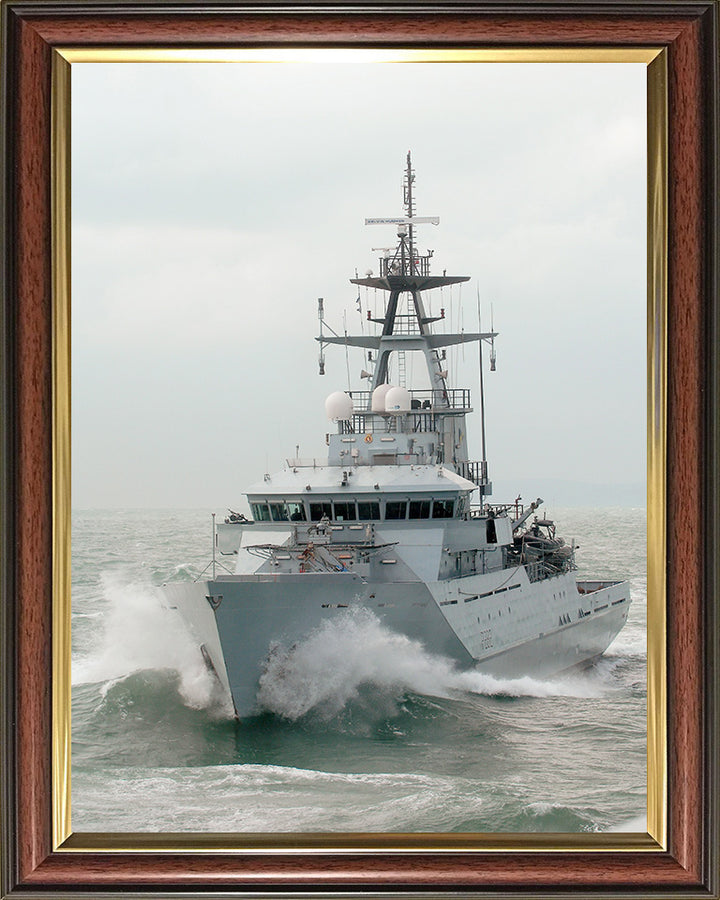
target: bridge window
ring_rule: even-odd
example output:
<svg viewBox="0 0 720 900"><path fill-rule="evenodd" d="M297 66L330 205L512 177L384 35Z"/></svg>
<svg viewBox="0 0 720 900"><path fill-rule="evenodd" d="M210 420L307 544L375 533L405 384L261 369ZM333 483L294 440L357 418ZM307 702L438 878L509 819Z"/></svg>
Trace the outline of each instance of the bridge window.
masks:
<svg viewBox="0 0 720 900"><path fill-rule="evenodd" d="M437 499L433 501L432 517L433 519L442 518L453 518L454 503L454 499L449 499L439 500Z"/></svg>
<svg viewBox="0 0 720 900"><path fill-rule="evenodd" d="M270 513L266 503L252 503L251 506L252 514L255 521L270 521Z"/></svg>
<svg viewBox="0 0 720 900"><path fill-rule="evenodd" d="M355 501L345 502L336 502L334 504L334 519L337 521L348 521L356 519L355 508Z"/></svg>
<svg viewBox="0 0 720 900"><path fill-rule="evenodd" d="M288 502L287 504L290 521L306 521L306 516L304 506L302 502Z"/></svg>
<svg viewBox="0 0 720 900"><path fill-rule="evenodd" d="M379 502L375 501L358 501L358 517L361 521L378 520L380 519L380 509Z"/></svg>
<svg viewBox="0 0 720 900"><path fill-rule="evenodd" d="M277 522L282 521L288 521L288 514L285 503L270 503L270 509L272 520Z"/></svg>
<svg viewBox="0 0 720 900"><path fill-rule="evenodd" d="M406 518L407 501L386 501L385 508L385 520L398 520Z"/></svg>
<svg viewBox="0 0 720 900"><path fill-rule="evenodd" d="M328 519L332 518L332 504L328 502L326 503L310 503L310 517L312 521L320 521L324 514Z"/></svg>
<svg viewBox="0 0 720 900"><path fill-rule="evenodd" d="M425 519L430 518L431 499L423 499L421 500L414 500L409 502L409 519Z"/></svg>

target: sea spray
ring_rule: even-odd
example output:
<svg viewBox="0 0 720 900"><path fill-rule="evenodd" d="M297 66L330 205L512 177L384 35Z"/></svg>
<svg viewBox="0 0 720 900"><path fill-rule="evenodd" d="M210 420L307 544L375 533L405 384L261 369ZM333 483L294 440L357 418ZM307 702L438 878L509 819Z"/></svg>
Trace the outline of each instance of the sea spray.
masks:
<svg viewBox="0 0 720 900"><path fill-rule="evenodd" d="M258 701L262 709L294 721L312 711L330 718L358 696L361 686L372 685L380 691L406 692L439 697L449 697L463 693L516 697L596 697L602 694L604 686L581 676L544 680L527 677L502 679L472 671L460 671L450 660L428 653L421 643L391 631L369 610L357 609L344 612L334 619L325 621L303 641L288 648L278 644L271 651L260 681Z"/></svg>
<svg viewBox="0 0 720 900"><path fill-rule="evenodd" d="M106 604L102 618L103 628L93 649L83 657L72 659L72 681L74 685L93 683L103 684L102 695L106 694L108 687L118 681L143 670L170 669L179 674L178 691L184 704L195 709L212 709L221 714L229 714L229 701L220 689L215 676L208 670L197 644L191 637L181 618L163 604L160 591L149 583L124 580L120 572L101 575L102 594Z"/></svg>

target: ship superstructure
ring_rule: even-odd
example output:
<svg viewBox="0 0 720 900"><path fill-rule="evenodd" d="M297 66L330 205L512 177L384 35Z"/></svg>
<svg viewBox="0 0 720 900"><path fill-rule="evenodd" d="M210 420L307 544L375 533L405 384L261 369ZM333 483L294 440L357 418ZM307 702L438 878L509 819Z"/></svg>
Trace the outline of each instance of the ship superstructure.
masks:
<svg viewBox="0 0 720 900"><path fill-rule="evenodd" d="M233 513L216 529L214 552L223 564L221 573L214 555L212 578L164 586L169 606L179 610L221 685L231 694L238 718L255 714L259 679L274 647L297 645L327 619L357 608L370 610L390 629L422 642L428 651L451 658L457 665L507 677L545 676L594 659L605 650L627 619L630 598L628 582L576 581L574 547L556 537L554 522L537 515L540 499L529 505L492 503L485 448L481 354L481 458L468 458L466 417L473 412L469 391L449 385L445 348L468 341L488 345L491 369L495 363L495 332L435 334L431 326L444 317L429 315L422 298L425 291L469 281L467 276L431 275L432 251L419 252L414 228L439 220L415 215L413 170L408 153L404 181L404 216L369 220L365 223L397 226L397 243L381 251L378 274L351 279L353 284L381 290L387 298L382 317L368 317L378 328L376 335L329 335L325 329L323 300L319 301L320 374L324 374L326 347L333 344L362 348L370 368L368 391L335 391L326 401L327 416L337 423L337 433L328 436L327 460L290 458L283 469L247 489L252 520ZM425 382L418 388L405 385L409 353L425 360ZM389 384L391 370L399 384Z"/></svg>

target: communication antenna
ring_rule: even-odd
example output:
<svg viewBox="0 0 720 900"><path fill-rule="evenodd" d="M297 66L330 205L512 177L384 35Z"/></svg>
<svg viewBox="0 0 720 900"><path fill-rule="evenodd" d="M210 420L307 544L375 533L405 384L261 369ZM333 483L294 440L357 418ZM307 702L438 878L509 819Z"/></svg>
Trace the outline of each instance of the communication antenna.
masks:
<svg viewBox="0 0 720 900"><path fill-rule="evenodd" d="M212 512L212 542L213 546L212 555L212 579L216 580L216 554L217 538L216 517L216 513Z"/></svg>
<svg viewBox="0 0 720 900"><path fill-rule="evenodd" d="M404 198L407 217L412 220L415 209L413 199L413 193L412 189L415 178L415 174L412 168L411 159L411 151L407 152L407 167L404 186ZM415 264L414 230L411 223L408 229L410 271L413 271Z"/></svg>
<svg viewBox="0 0 720 900"><path fill-rule="evenodd" d="M478 343L479 355L479 375L480 397L481 435L481 457L484 471L487 462L486 453L485 412L484 387L483 360L483 353L482 349L484 341L481 338ZM481 315L479 291L479 286L476 286L477 296L478 331L482 334L481 321Z"/></svg>
<svg viewBox="0 0 720 900"><path fill-rule="evenodd" d="M318 298L318 315L320 335L317 339L320 343L319 364L319 375L325 375L325 361L324 350L327 343L332 342L332 339L324 340L323 329L324 325L337 339L339 337L336 331L329 325L325 322L324 315L324 303L323 298ZM345 339L347 343L347 330L345 330Z"/></svg>
<svg viewBox="0 0 720 900"><path fill-rule="evenodd" d="M324 302L323 298L318 298L318 314L320 334L320 350L318 364L319 362L319 375L325 375L325 362L324 349L322 341L323 334L324 314Z"/></svg>
<svg viewBox="0 0 720 900"><path fill-rule="evenodd" d="M400 242L396 248L379 247L373 249L384 253L381 262L381 277L389 274L408 275L421 275L421 259L416 255L415 234L414 227L419 224L439 224L439 217L423 217L415 215L415 201L413 190L415 175L412 165L410 150L406 158L406 168L403 181L403 203L406 215L399 217L377 217L365 219L365 224L397 225L397 234ZM422 264L426 266L432 252L431 250L427 256L422 258Z"/></svg>
<svg viewBox="0 0 720 900"><path fill-rule="evenodd" d="M494 341L494 336L490 341L490 371L496 371L496 355ZM491 332L494 332L494 319L493 306L491 302Z"/></svg>

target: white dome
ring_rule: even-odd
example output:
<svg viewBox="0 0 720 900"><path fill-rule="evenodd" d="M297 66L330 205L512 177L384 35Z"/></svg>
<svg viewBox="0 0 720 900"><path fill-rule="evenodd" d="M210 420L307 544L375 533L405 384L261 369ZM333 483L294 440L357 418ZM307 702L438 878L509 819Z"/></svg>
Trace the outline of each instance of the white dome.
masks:
<svg viewBox="0 0 720 900"><path fill-rule="evenodd" d="M371 408L374 413L384 413L386 409L385 399L387 394L393 387L391 384L385 383L380 385L372 392L372 401Z"/></svg>
<svg viewBox="0 0 720 900"><path fill-rule="evenodd" d="M330 421L347 420L351 419L353 412L353 403L352 399L347 393L340 391L336 391L326 398L325 405L326 415Z"/></svg>
<svg viewBox="0 0 720 900"><path fill-rule="evenodd" d="M410 393L406 388L400 387L394 387L386 393L385 400L386 411L392 413L402 413L410 411L411 407L411 397Z"/></svg>

